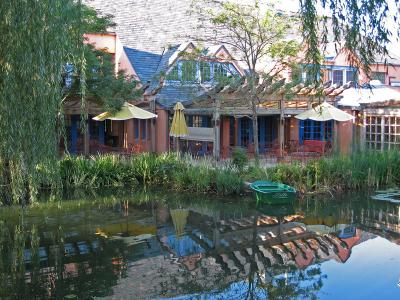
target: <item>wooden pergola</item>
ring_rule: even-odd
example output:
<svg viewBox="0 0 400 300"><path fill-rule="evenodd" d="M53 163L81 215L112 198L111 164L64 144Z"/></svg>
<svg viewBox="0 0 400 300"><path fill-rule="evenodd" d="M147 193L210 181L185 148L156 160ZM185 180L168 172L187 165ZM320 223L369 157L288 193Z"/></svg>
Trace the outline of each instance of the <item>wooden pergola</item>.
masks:
<svg viewBox="0 0 400 300"><path fill-rule="evenodd" d="M351 87L353 83L349 82L343 85L334 84L330 81L320 85L306 85L301 83L294 86L290 83L285 84L285 80L281 80L272 84L267 82L259 84L255 89L258 101L256 110L258 116L270 116L274 115L279 116L279 138L280 152L282 153L284 145L284 115L296 115L324 101L334 103L335 99L345 90ZM214 156L218 159L220 151L220 116L231 116L237 118L246 116L252 118L253 113L249 99L249 93L254 92L246 82L238 86L227 85L222 87L214 87L186 107L185 113L189 115L210 115L213 117L214 135Z"/></svg>

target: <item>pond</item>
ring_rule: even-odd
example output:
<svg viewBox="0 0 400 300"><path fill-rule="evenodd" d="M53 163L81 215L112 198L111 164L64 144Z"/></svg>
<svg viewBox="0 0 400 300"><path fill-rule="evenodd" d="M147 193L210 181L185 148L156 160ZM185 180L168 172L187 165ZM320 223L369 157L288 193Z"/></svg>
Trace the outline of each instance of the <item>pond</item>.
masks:
<svg viewBox="0 0 400 300"><path fill-rule="evenodd" d="M368 195L346 195L336 198L300 199L291 207L255 207L251 199L202 197L159 191L146 192L104 191L100 194L75 191L65 195L63 202L47 202L28 209L0 208L0 299L7 299L396 299L400 299L400 204L374 200Z"/></svg>

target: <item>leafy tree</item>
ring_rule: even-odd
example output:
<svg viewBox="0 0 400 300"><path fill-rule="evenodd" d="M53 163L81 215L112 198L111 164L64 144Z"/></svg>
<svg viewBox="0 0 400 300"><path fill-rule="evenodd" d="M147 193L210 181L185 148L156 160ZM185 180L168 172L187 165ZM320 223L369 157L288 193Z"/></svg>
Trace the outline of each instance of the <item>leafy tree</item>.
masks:
<svg viewBox="0 0 400 300"><path fill-rule="evenodd" d="M256 0L253 4L242 4L232 1L210 0L196 0L194 4L194 10L202 22L200 26L202 35L192 38L202 41L228 45L233 48L238 57L246 66L246 82L249 88L249 102L252 112L253 139L256 161L257 163L259 150L258 137L257 106L259 102L257 91L257 86L261 82L260 77L264 77L264 85L273 84L273 78L277 78L289 63L289 58L295 56L299 49L299 44L293 40L287 40L287 36L296 22L296 18L284 15L277 11L273 4L260 5L260 1Z"/></svg>
<svg viewBox="0 0 400 300"><path fill-rule="evenodd" d="M113 61L112 55L107 52L106 49L94 49L92 45L85 45L84 50L84 56L86 64L85 72L86 98L87 101L96 103L102 107L107 111L118 111L125 101L132 100L140 96L140 90L137 89L137 82L132 76L128 76L124 70L121 70L115 75L115 65ZM64 69L63 80L63 87L64 97L66 101L80 97L80 70L75 71L75 69L71 64L67 64Z"/></svg>
<svg viewBox="0 0 400 300"><path fill-rule="evenodd" d="M305 60L312 65L311 70L316 80L319 72L323 49L320 48L321 43L334 42L339 49L343 48L347 50L348 58L351 64L364 70L366 74L370 74L370 65L376 62L376 57L385 57L389 54L387 47L389 43L399 39L400 33L400 27L391 28L392 24L398 24L398 20L400 15L400 1L374 0L299 0L300 6L300 17L302 28L302 33L305 44L307 48ZM318 13L318 7L324 11L322 18ZM389 10L392 4L392 11Z"/></svg>
<svg viewBox="0 0 400 300"><path fill-rule="evenodd" d="M79 95L84 106L86 102L86 77L89 77L88 94L94 93L102 95L101 99L106 107L117 107L122 102L120 94L126 94L127 87L119 74L110 90L105 91L106 83L111 74L106 74L110 60L106 59L100 66L91 62L97 52L90 53L84 44L83 35L87 30L105 30L111 24L109 15L96 22L91 9L83 8L79 0L45 0L37 1L5 0L0 2L0 31L2 46L0 50L0 108L0 167L0 193L2 204L26 204L34 201L41 184L45 182L55 188L60 182L56 167L58 144L62 119L63 91L61 84L65 63L70 62L76 67L79 80ZM95 82L94 78L86 72L90 66L87 62L97 67L89 70L99 70L98 89L91 87L91 82ZM121 88L122 92L116 90Z"/></svg>
<svg viewBox="0 0 400 300"><path fill-rule="evenodd" d="M8 204L15 203L25 204L33 199L39 187L41 175L37 168L42 162L49 162L49 166L55 165L58 135L57 128L57 118L61 105L61 92L60 83L64 59L68 56L75 56L78 43L80 39L76 32L72 32L69 27L77 16L76 5L72 0L51 0L35 1L5 0L0 2L0 31L2 47L0 47L0 100L0 144L1 184L0 189L1 201Z"/></svg>

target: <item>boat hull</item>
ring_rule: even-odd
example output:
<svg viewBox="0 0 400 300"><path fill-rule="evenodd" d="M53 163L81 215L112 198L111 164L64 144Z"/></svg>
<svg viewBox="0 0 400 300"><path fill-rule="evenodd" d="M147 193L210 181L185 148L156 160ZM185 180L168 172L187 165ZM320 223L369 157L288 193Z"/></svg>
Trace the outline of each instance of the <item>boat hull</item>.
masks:
<svg viewBox="0 0 400 300"><path fill-rule="evenodd" d="M293 203L296 197L296 193L284 191L275 192L271 192L265 193L257 191L254 191L254 195L257 203L274 205L285 204L289 204Z"/></svg>
<svg viewBox="0 0 400 300"><path fill-rule="evenodd" d="M272 205L277 204L291 204L295 200L296 196L296 190L293 188L285 184L268 181L256 181L251 184L250 187L253 191L257 204L268 204Z"/></svg>

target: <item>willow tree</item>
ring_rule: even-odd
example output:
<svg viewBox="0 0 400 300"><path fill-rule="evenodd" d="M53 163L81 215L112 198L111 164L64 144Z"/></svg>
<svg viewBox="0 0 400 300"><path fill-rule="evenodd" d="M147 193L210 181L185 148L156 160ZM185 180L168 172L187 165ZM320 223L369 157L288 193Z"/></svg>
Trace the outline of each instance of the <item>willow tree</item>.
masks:
<svg viewBox="0 0 400 300"><path fill-rule="evenodd" d="M321 59L323 57L324 47L329 41L335 43L337 50L345 49L350 63L354 66L365 71L366 75L370 74L370 66L376 62L377 57L382 58L387 57L389 53L388 46L391 42L399 41L400 31L400 27L398 22L400 15L400 0L394 0L392 1L382 0L299 0L300 8L301 31L306 49L305 63L311 65L310 72L317 81L320 69Z"/></svg>
<svg viewBox="0 0 400 300"><path fill-rule="evenodd" d="M26 204L35 198L40 182L48 181L48 174L52 174L56 165L58 143L58 118L61 107L62 98L60 85L63 66L67 57L76 57L79 46L82 42L82 36L79 28L72 30L72 24L76 23L80 16L79 4L71 0L34 0L30 1L16 0L1 0L0 5L0 39L2 45L0 49L0 126L1 202L8 204L15 203ZM49 169L44 173L44 168Z"/></svg>
<svg viewBox="0 0 400 300"><path fill-rule="evenodd" d="M296 18L283 14L277 10L273 4L269 3L260 4L260 1L256 0L251 4L241 4L237 1L211 0L194 0L193 10L197 15L200 21L199 30L200 34L191 38L209 43L222 44L232 48L236 59L245 65L246 73L245 77L248 88L248 100L252 113L253 140L255 152L256 163L258 163L259 146L258 137L258 119L257 109L259 102L257 87L262 81L265 86L274 84L274 79L279 78L281 73L290 63L290 58L296 56L299 49L298 41L286 39L296 23Z"/></svg>

